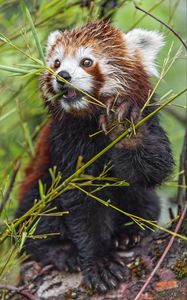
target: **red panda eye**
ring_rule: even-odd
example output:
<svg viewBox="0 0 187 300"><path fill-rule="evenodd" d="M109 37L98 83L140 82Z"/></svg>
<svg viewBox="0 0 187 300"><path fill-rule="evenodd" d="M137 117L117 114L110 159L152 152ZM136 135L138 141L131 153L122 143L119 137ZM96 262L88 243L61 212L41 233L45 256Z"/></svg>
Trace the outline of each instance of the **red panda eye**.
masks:
<svg viewBox="0 0 187 300"><path fill-rule="evenodd" d="M84 58L83 60L82 58L81 65L82 66L86 68L89 67L93 65L93 63L92 59L88 58Z"/></svg>
<svg viewBox="0 0 187 300"><path fill-rule="evenodd" d="M57 58L54 63L54 67L56 68L60 67L60 62Z"/></svg>

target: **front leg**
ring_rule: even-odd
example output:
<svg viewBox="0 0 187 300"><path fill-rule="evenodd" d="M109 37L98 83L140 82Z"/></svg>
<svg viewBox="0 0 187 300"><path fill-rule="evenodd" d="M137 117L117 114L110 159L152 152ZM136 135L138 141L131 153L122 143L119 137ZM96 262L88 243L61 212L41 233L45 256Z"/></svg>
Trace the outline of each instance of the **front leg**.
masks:
<svg viewBox="0 0 187 300"><path fill-rule="evenodd" d="M49 265L53 265L57 269L61 271L72 272L78 272L81 270L78 252L74 244L70 240L66 239L62 239L55 237L47 237L47 238L35 240L27 240L24 246L24 249L29 256L28 260L35 260L39 262L43 266Z"/></svg>
<svg viewBox="0 0 187 300"><path fill-rule="evenodd" d="M120 209L148 221L155 222L158 220L160 213L160 202L158 196L154 190L144 188L139 185L125 187L123 191L123 198L119 205ZM155 227L150 225L150 224L140 220L142 227L141 227L136 223L132 221L132 219L125 217L125 218L121 215L119 219L118 228L116 231L115 239L114 243L119 250L124 250L133 247L139 243L142 239L144 237L152 232L152 230L155 230Z"/></svg>
<svg viewBox="0 0 187 300"><path fill-rule="evenodd" d="M171 172L173 164L173 160L171 151L169 141L164 131L159 124L158 116L154 116L134 130L132 125L130 134L115 145L110 151L110 155L113 162L113 168L115 176L125 180L131 184L140 184L145 187L153 187L158 184L161 184L162 182ZM147 107L142 115L141 110L137 103L128 99L119 99L115 105L115 112L111 114L103 113L100 116L100 125L111 140L113 140L126 130L131 124L136 124L144 117L153 111L154 108ZM105 129L109 127L109 131Z"/></svg>
<svg viewBox="0 0 187 300"><path fill-rule="evenodd" d="M112 249L113 235L115 226L114 222L115 218L115 213L112 209L105 207L98 203L95 203L93 199L87 197L83 199L84 195L78 191L72 191L63 196L67 197L62 201L63 205L70 213L64 217L65 222L69 232L69 235L75 244L76 244L81 262L81 267L85 282L87 286L101 292L105 292L109 289L114 288L118 283L124 279L124 265L117 253Z"/></svg>
<svg viewBox="0 0 187 300"><path fill-rule="evenodd" d="M59 270L64 271L75 272L80 271L80 263L76 246L73 243L67 236L66 228L64 225L63 218L54 216L41 216L36 227L34 234L37 238L31 238L28 236L21 252L25 251L29 255L27 260L35 260L43 265L43 266L51 264ZM17 209L16 217L22 216L30 207L33 203L33 199L39 198L39 191L37 190L37 186L34 186L25 196L25 197L20 204L18 211ZM58 199L51 203L50 208L58 208Z"/></svg>

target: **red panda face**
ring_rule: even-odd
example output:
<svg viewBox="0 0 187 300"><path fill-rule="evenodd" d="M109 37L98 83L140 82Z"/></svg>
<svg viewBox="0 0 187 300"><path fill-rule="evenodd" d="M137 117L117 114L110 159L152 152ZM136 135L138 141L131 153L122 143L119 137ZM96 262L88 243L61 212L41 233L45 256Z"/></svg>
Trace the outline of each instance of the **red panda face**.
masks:
<svg viewBox="0 0 187 300"><path fill-rule="evenodd" d="M150 88L149 81L149 75L157 73L154 64L154 59L156 54L162 43L161 37L156 33L140 30L136 30L125 34L115 28L104 22L88 24L80 28L62 32L58 31L51 33L48 39L46 54L46 61L49 68L53 70L54 75L47 71L43 73L41 88L46 102L50 107L55 106L58 102L58 107L67 112L92 112L98 108L97 103L93 104L93 97L103 103L107 97L114 97L118 94L122 96L132 96L133 99L136 95L144 99ZM55 104L51 104L52 98L55 98ZM154 39L156 39L157 45L155 49ZM91 100L88 95L92 96Z"/></svg>
<svg viewBox="0 0 187 300"><path fill-rule="evenodd" d="M92 48L87 46L81 46L76 49L72 48L72 45L71 45L65 49L65 45L62 43L55 48L52 53L47 62L48 66L55 71L56 74L67 81L71 83L71 86L61 80L54 75L52 75L50 81L52 88L55 93L61 93L61 97L60 101L62 106L64 110L69 111L72 109L80 110L88 107L89 103L86 98L90 99L83 92L87 93L91 95L95 95L97 90L98 92L101 87L104 80L101 72L99 66L99 58L95 54Z"/></svg>

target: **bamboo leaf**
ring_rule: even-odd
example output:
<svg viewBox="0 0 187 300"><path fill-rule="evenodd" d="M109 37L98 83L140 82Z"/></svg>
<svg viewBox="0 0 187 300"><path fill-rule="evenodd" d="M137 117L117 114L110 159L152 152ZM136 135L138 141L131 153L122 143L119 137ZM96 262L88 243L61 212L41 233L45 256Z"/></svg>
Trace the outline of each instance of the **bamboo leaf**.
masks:
<svg viewBox="0 0 187 300"><path fill-rule="evenodd" d="M33 157L34 155L34 148L32 142L32 138L30 134L29 127L28 129L28 125L27 123L23 123L22 126L24 132L25 138L28 144L30 151L32 155Z"/></svg>
<svg viewBox="0 0 187 300"><path fill-rule="evenodd" d="M27 7L26 10L26 15L28 19L31 29L33 36L35 40L36 45L38 50L39 56L45 66L45 59L44 55L39 39L37 32L35 27L30 13Z"/></svg>
<svg viewBox="0 0 187 300"><path fill-rule="evenodd" d="M27 238L27 232L26 231L22 233L22 235L19 249L21 251L22 248Z"/></svg>
<svg viewBox="0 0 187 300"><path fill-rule="evenodd" d="M12 67L1 65L0 66L0 70L11 72L15 73L26 74L30 73L30 71L25 69L15 68L17 67Z"/></svg>
<svg viewBox="0 0 187 300"><path fill-rule="evenodd" d="M16 111L16 110L14 107L13 109L9 111L0 117L0 121L2 121Z"/></svg>

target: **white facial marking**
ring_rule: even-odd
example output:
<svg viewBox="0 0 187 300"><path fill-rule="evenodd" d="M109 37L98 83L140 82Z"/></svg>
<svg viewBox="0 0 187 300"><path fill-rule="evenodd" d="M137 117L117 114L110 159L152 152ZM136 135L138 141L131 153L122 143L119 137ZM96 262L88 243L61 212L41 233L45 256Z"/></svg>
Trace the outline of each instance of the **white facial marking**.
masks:
<svg viewBox="0 0 187 300"><path fill-rule="evenodd" d="M92 53L92 50L89 48L81 46L81 47L77 49L76 53L73 55L71 54L64 56L64 51L62 47L63 46L57 45L54 50L54 53L48 61L49 66L53 65L54 61L58 58L61 63L61 64L58 69L54 70L57 74L61 71L65 71L69 73L71 77L71 83L76 89L76 87L80 90L82 90L88 93L91 93L93 89L94 85L94 81L93 76L87 73L80 65L81 60L86 57L90 58L94 61L97 61L96 60ZM63 102L63 98L61 101L62 105L65 110L69 110L72 106L72 108L81 109L85 108L87 106L87 102L82 100L69 104L67 102ZM57 82L55 75L53 75L52 78L52 85L55 92L59 92L60 88Z"/></svg>
<svg viewBox="0 0 187 300"><path fill-rule="evenodd" d="M140 52L145 69L149 75L153 75L158 76L158 72L156 68L155 59L157 54L161 48L164 44L164 39L162 34L158 32L139 29L135 29L125 34L124 35L124 39L128 49L129 49L129 54L133 56L138 49Z"/></svg>
<svg viewBox="0 0 187 300"><path fill-rule="evenodd" d="M77 50L76 53L76 57L80 62L81 60L81 59L86 57L90 58L94 61L95 61L95 57L94 57L92 49L89 47L80 46Z"/></svg>
<svg viewBox="0 0 187 300"><path fill-rule="evenodd" d="M83 90L89 93L91 93L92 90L94 85L93 82L93 76L87 73L80 65L81 60L86 57L87 57L91 58L94 62L95 59L90 48L85 47L81 46L81 47L77 49L75 55L69 55L63 56L64 52L62 46L58 45L55 47L53 55L47 61L49 66L53 65L54 61L58 58L61 63L60 67L56 70L57 75L60 71L65 71L69 73L71 77L71 84L79 89ZM52 76L52 84L55 91L58 92L59 90L56 80L55 76Z"/></svg>
<svg viewBox="0 0 187 300"><path fill-rule="evenodd" d="M70 54L64 55L64 50L61 44L59 42L54 49L52 54L48 59L48 56L46 60L49 67L53 66L56 59L60 60L60 66L55 71L57 75L61 71L65 71L69 73L71 77L71 83L74 87L84 91L91 94L94 86L94 79L92 75L91 75L82 68L80 64L83 58L88 58L92 59L95 64L96 59L93 54L91 48L82 46L78 48L74 55ZM62 96L61 103L62 107L67 111L68 111L72 108L80 110L85 108L88 106L88 102L83 99L84 95L81 98L75 102L64 101ZM56 31L49 36L48 43L48 54L50 51L50 45L53 45L60 32ZM55 92L60 92L60 88L57 82L55 75L52 75L51 80L52 85Z"/></svg>
<svg viewBox="0 0 187 300"><path fill-rule="evenodd" d="M75 109L79 110L84 109L88 106L88 102L82 98L81 99L76 101L77 102L71 103L69 103L62 100L61 101L62 108L66 111L70 111L71 109Z"/></svg>

